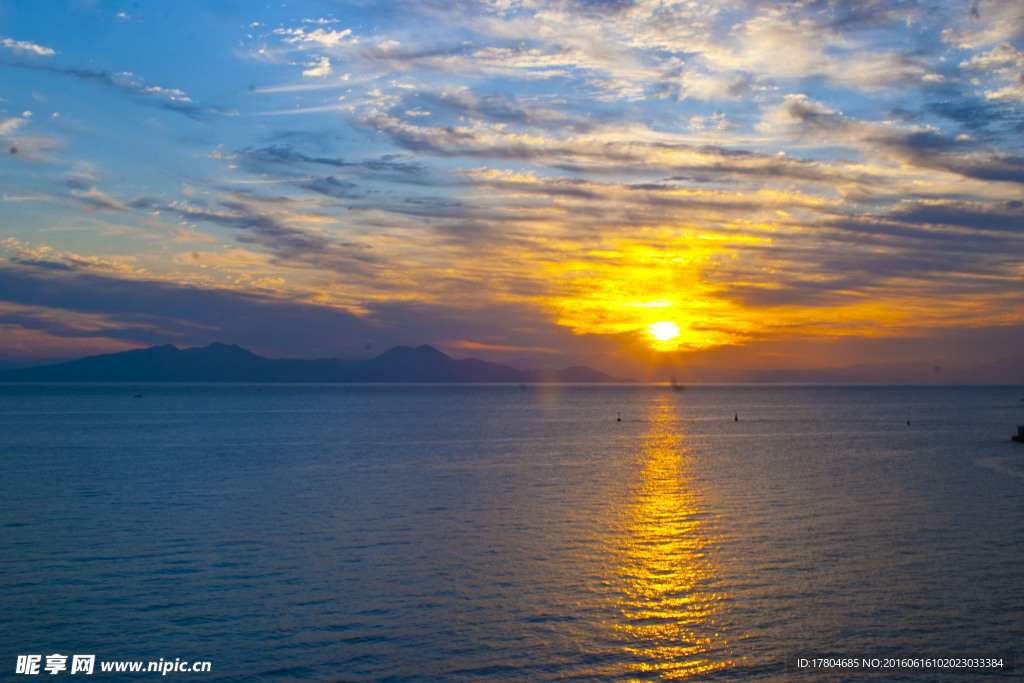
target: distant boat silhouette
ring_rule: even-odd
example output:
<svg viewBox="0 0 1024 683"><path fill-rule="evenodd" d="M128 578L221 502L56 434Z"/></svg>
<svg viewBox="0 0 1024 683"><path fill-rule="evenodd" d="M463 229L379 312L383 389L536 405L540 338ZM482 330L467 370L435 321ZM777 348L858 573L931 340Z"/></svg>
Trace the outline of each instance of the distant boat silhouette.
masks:
<svg viewBox="0 0 1024 683"><path fill-rule="evenodd" d="M1024 442L1024 425L1018 427L1018 434L1011 436L1011 440L1018 442Z"/></svg>
<svg viewBox="0 0 1024 683"><path fill-rule="evenodd" d="M686 390L684 386L678 384L675 378L672 378L670 381L671 386L674 391L681 391Z"/></svg>

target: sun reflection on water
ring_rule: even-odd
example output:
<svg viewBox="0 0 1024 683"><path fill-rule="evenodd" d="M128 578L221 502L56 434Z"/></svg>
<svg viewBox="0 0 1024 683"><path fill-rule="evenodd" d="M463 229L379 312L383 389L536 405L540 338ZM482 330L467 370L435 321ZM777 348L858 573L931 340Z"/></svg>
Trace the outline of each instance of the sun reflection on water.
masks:
<svg viewBox="0 0 1024 683"><path fill-rule="evenodd" d="M718 585L713 556L714 536L713 519L692 485L692 464L682 437L677 432L676 407L669 397L653 406L651 414L646 417L650 427L638 451L639 481L629 506L623 511L620 533L615 546L620 592L615 634L623 645L629 670L665 678L692 678L729 666L727 644L717 621L725 596Z"/></svg>

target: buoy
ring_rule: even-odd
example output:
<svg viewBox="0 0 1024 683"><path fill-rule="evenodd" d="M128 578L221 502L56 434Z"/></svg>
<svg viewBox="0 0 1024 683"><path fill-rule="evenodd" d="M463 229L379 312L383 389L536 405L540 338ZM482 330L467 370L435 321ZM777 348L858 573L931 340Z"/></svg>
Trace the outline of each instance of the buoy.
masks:
<svg viewBox="0 0 1024 683"><path fill-rule="evenodd" d="M736 413L734 417L734 421L738 421L738 413Z"/></svg>
<svg viewBox="0 0 1024 683"><path fill-rule="evenodd" d="M620 422L621 422L621 412L619 412L618 415L617 421Z"/></svg>

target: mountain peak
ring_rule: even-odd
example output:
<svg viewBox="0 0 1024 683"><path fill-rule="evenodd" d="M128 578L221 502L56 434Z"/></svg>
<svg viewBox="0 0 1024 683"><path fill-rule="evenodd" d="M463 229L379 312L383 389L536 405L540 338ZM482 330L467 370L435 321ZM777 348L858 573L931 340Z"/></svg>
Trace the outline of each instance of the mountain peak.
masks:
<svg viewBox="0 0 1024 683"><path fill-rule="evenodd" d="M246 349L234 344L226 344L219 342L215 342L203 348L189 348L184 351L191 352L214 353L222 355L234 355L250 357L256 357L256 355Z"/></svg>
<svg viewBox="0 0 1024 683"><path fill-rule="evenodd" d="M443 355L447 357L444 353L429 345L422 345L415 347L407 346L403 345L392 348L382 353L381 356L394 355Z"/></svg>
<svg viewBox="0 0 1024 683"><path fill-rule="evenodd" d="M396 362L415 362L419 363L428 362L439 362L452 361L453 359L437 349L428 345L422 345L417 347L403 346L394 347L377 356L373 361Z"/></svg>

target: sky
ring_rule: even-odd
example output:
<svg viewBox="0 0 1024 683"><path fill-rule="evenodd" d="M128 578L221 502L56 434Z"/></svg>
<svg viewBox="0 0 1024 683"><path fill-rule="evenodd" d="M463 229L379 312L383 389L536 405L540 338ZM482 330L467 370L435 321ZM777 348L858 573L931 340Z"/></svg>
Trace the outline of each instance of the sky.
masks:
<svg viewBox="0 0 1024 683"><path fill-rule="evenodd" d="M167 344L184 347L233 342L267 357L368 357L398 345L430 344L451 355L556 367L585 363L612 373L666 361L707 366L801 368L884 362L970 363L1024 350L1024 4L1017 0L938 1L442 0L336 2L0 0L0 361L24 363Z"/></svg>

